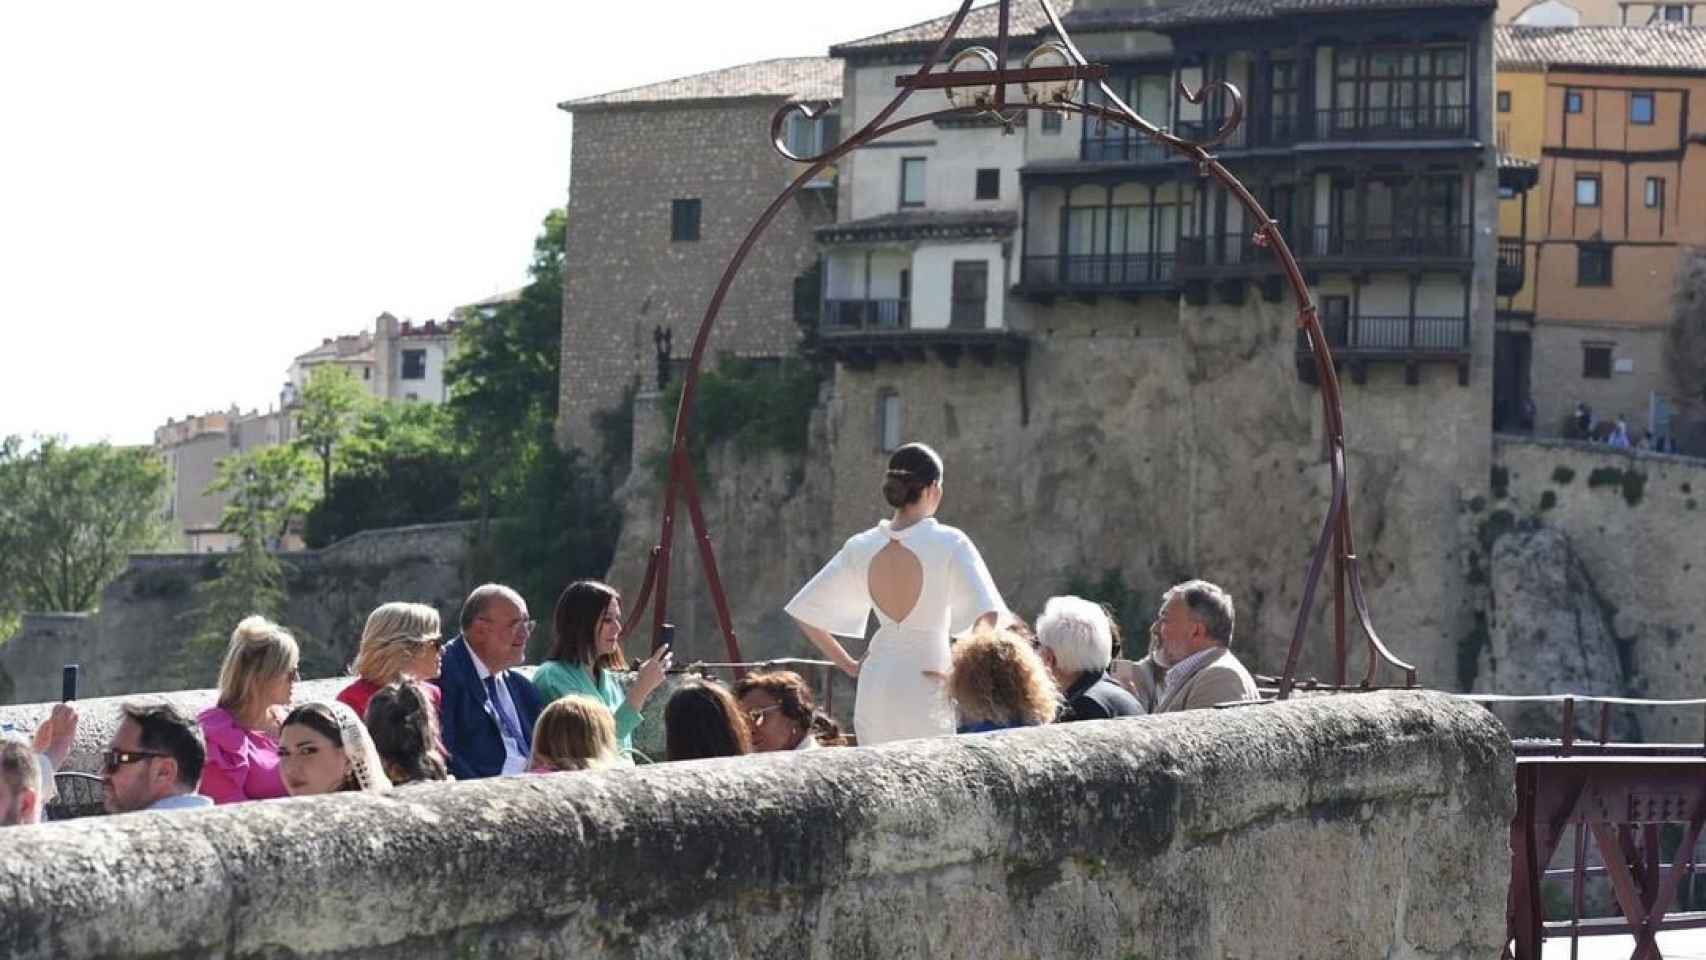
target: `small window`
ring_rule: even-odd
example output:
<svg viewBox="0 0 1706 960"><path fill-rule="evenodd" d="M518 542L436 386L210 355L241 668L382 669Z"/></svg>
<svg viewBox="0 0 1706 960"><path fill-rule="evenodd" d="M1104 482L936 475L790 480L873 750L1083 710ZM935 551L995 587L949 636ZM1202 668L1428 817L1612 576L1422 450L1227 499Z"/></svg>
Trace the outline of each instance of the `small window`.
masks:
<svg viewBox="0 0 1706 960"><path fill-rule="evenodd" d="M424 379L426 375L426 358L424 349L402 351L402 367L401 378L405 380L417 380Z"/></svg>
<svg viewBox="0 0 1706 960"><path fill-rule="evenodd" d="M1515 188L1507 185L1500 185L1498 188L1498 195L1501 200L1508 200L1516 198L1517 192Z"/></svg>
<svg viewBox="0 0 1706 960"><path fill-rule="evenodd" d="M1610 379L1612 372L1612 346L1604 344L1583 344L1583 378Z"/></svg>
<svg viewBox="0 0 1706 960"><path fill-rule="evenodd" d="M1664 179L1656 177L1647 177L1644 183L1644 205L1648 208L1661 208L1664 203Z"/></svg>
<svg viewBox="0 0 1706 960"><path fill-rule="evenodd" d="M1612 248L1608 246L1582 245L1578 247L1578 286L1608 286L1612 284Z"/></svg>
<svg viewBox="0 0 1706 960"><path fill-rule="evenodd" d="M893 451L902 445L903 432L901 399L894 390L884 390L879 393L878 402L878 437L881 448L884 452Z"/></svg>
<svg viewBox="0 0 1706 960"><path fill-rule="evenodd" d="M925 205L925 158L902 158L901 163L901 187L900 206L905 207L916 207Z"/></svg>
<svg viewBox="0 0 1706 960"><path fill-rule="evenodd" d="M1636 125L1652 125L1654 121L1654 95L1648 91L1644 93L1632 93L1630 99L1630 123Z"/></svg>
<svg viewBox="0 0 1706 960"><path fill-rule="evenodd" d="M372 370L371 367L363 367L363 381L371 381Z"/></svg>
<svg viewBox="0 0 1706 960"><path fill-rule="evenodd" d="M1571 90L1566 92L1565 97L1565 114L1581 114L1583 106L1582 94L1578 91Z"/></svg>
<svg viewBox="0 0 1706 960"><path fill-rule="evenodd" d="M1000 170L995 168L983 168L976 171L975 197L979 200L992 200L999 199L1000 191Z"/></svg>
<svg viewBox="0 0 1706 960"><path fill-rule="evenodd" d="M1600 207L1600 177L1596 175L1577 175L1575 182L1575 202L1578 207Z"/></svg>
<svg viewBox="0 0 1706 960"><path fill-rule="evenodd" d="M1496 96L1497 111L1501 113L1508 113L1511 109L1511 94L1507 91L1499 91Z"/></svg>
<svg viewBox="0 0 1706 960"><path fill-rule="evenodd" d="M701 199L672 199L671 210L671 242L696 242L700 240L701 209Z"/></svg>
<svg viewBox="0 0 1706 960"><path fill-rule="evenodd" d="M1061 113L1050 110L1043 112L1041 123L1041 132L1045 135L1058 135L1063 129L1063 118Z"/></svg>
<svg viewBox="0 0 1706 960"><path fill-rule="evenodd" d="M1662 14L1665 22L1682 24L1686 22L1686 6L1679 4L1668 4L1664 6Z"/></svg>

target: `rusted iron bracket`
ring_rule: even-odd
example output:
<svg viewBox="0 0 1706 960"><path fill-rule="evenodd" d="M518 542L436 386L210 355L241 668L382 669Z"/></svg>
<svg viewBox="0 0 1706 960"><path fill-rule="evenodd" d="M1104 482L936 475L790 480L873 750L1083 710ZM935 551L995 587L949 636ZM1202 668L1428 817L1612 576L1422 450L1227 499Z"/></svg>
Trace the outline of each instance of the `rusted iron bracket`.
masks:
<svg viewBox="0 0 1706 960"><path fill-rule="evenodd" d="M796 156L785 143L785 123L793 114L815 119L829 104L790 103L777 110L770 121L771 142L777 153L806 167L759 216L729 262L711 296L686 367L675 421L657 545L651 557L645 582L656 585L654 597L642 589L629 626L636 624L649 599L655 638L665 622L669 596L669 572L677 498L685 498L711 596L731 662L742 662L686 450L699 377L709 336L733 282L756 243L791 197L848 152L902 129L948 116L990 114L1010 125L1021 111L1037 110L1079 114L1100 124L1113 123L1131 128L1190 159L1200 176L1216 181L1249 213L1249 222L1260 224L1251 239L1278 259L1298 304L1297 324L1310 345L1318 374L1332 484L1331 499L1312 556L1283 671L1276 684L1276 699L1288 699L1296 685L1296 673L1318 587L1330 555L1334 566L1333 687L1347 690L1347 603L1366 638L1367 669L1358 689L1374 689L1382 663L1402 672L1404 687L1417 686L1417 669L1395 657L1377 635L1368 610L1351 525L1341 393L1331 353L1305 278L1276 221L1210 151L1230 138L1244 118L1245 103L1238 87L1219 79L1192 90L1180 82L1180 94L1197 105L1218 91L1230 107L1218 129L1208 139L1192 140L1177 136L1147 121L1108 87L1106 65L1090 63L1073 42L1049 0L1036 0L1055 38L1044 45L1064 65L1008 67L1011 0L999 0L996 48L973 48L956 55L955 64L970 53L990 69L937 71L975 0L964 0L918 71L896 78L897 96L861 128L830 149L813 156ZM940 88L957 104L954 92L972 90L971 103L890 122L915 91ZM1071 100L1073 86L1095 82L1101 101ZM1009 102L1006 89L1015 83L1027 89L1027 103ZM1051 95L1031 93L1031 85L1056 84Z"/></svg>

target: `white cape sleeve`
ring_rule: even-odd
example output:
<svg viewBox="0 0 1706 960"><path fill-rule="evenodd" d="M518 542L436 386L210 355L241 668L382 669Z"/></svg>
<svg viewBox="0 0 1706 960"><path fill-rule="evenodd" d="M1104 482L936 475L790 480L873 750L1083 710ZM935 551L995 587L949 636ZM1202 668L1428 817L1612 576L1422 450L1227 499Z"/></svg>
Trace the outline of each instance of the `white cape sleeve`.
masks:
<svg viewBox="0 0 1706 960"><path fill-rule="evenodd" d="M998 623L1008 615L1008 610L980 554L970 539L961 534L958 538L951 555L949 580L950 636L959 636L971 630L980 616L991 612L996 612Z"/></svg>
<svg viewBox="0 0 1706 960"><path fill-rule="evenodd" d="M826 631L834 635L853 638L863 638L871 609L871 602L865 576L865 553L856 544L858 538L851 538L841 549L785 606L785 612L800 622Z"/></svg>

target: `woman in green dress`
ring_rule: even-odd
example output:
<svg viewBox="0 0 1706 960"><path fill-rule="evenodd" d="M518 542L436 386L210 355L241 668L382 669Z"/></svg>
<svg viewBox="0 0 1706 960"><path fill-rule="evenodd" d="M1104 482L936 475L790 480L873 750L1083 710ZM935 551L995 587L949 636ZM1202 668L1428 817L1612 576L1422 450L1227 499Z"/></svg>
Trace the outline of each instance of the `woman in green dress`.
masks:
<svg viewBox="0 0 1706 960"><path fill-rule="evenodd" d="M628 669L621 646L622 615L619 592L605 583L584 579L569 584L558 599L554 613L554 640L546 659L533 675L533 682L545 705L571 693L602 701L615 716L618 747L625 756L632 751L632 734L641 722L643 705L662 681L672 658L667 646L637 666L633 680L625 690L613 673Z"/></svg>

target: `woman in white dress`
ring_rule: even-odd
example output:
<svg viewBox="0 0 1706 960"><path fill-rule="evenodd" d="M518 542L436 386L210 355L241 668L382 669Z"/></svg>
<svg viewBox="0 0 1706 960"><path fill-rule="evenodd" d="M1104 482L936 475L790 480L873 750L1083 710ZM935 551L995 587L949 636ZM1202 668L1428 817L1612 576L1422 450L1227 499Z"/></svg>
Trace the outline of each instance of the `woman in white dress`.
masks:
<svg viewBox="0 0 1706 960"><path fill-rule="evenodd" d="M895 511L893 518L854 536L784 608L818 649L857 682L854 723L858 744L867 745L908 738L953 734L956 728L955 711L943 685L950 666L949 639L981 626L992 626L1007 610L977 549L961 531L933 520L942 498L942 461L929 446L912 442L896 450L889 462L882 494ZM879 623L862 662L851 657L835 637L862 637L873 608Z"/></svg>

